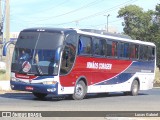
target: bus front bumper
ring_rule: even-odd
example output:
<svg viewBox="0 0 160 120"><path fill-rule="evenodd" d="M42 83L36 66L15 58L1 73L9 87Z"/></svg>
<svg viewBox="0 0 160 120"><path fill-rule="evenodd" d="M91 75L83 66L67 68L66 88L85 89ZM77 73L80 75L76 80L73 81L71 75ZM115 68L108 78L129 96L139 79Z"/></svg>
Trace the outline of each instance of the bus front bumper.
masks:
<svg viewBox="0 0 160 120"><path fill-rule="evenodd" d="M54 84L44 85L46 84L31 83L27 83L14 81L10 81L11 88L12 90L27 91L31 92L40 93L52 94L57 95L58 93L58 83Z"/></svg>

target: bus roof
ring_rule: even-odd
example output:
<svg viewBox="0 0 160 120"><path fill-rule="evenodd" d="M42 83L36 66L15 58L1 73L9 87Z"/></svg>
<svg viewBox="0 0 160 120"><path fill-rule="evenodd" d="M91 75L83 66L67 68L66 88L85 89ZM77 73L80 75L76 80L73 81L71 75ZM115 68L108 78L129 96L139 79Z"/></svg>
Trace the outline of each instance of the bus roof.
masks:
<svg viewBox="0 0 160 120"><path fill-rule="evenodd" d="M107 32L106 30L102 30L90 29L80 29L80 30L88 32L95 33L99 34L112 36L119 37L123 38L132 39L130 36L126 35L118 34Z"/></svg>
<svg viewBox="0 0 160 120"><path fill-rule="evenodd" d="M125 36L121 36L110 34L103 34L92 32L87 31L85 30L84 32L82 28L82 30L78 29L75 29L77 32L78 33L80 34L93 36L97 37L108 38L109 39L121 41L134 43L139 44L143 44L153 46L155 46L155 44L151 42L147 42L139 40L134 40L129 38L123 37Z"/></svg>
<svg viewBox="0 0 160 120"><path fill-rule="evenodd" d="M39 27L35 28L28 28L21 31L24 32L46 32L44 31L48 32L52 32L63 33L61 34L72 32L77 32L75 30L68 28L52 28L42 27Z"/></svg>
<svg viewBox="0 0 160 120"><path fill-rule="evenodd" d="M147 42L139 40L134 40L127 36L123 35L116 34L106 33L105 31L99 30L86 29L82 29L66 28L49 28L43 27L39 27L37 28L30 28L22 30L22 32L46 32L44 31L49 32L55 32L64 34L72 32L75 32L81 34L92 36L98 37L111 39L121 41L134 43L139 44L143 44L148 45L155 46L155 44L151 42Z"/></svg>

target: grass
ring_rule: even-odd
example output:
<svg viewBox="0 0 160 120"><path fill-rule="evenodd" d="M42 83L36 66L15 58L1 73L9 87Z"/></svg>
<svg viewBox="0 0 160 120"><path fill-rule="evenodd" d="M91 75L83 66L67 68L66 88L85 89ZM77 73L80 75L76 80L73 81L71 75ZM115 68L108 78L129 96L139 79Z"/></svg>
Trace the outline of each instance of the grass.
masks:
<svg viewBox="0 0 160 120"><path fill-rule="evenodd" d="M0 80L4 80L5 78L5 73L1 72L0 73Z"/></svg>
<svg viewBox="0 0 160 120"><path fill-rule="evenodd" d="M10 78L9 76L11 75L7 75L7 73L3 71L0 71L0 81L7 80L11 79Z"/></svg>
<svg viewBox="0 0 160 120"><path fill-rule="evenodd" d="M157 67L156 69L155 82L154 86L156 87L160 87L160 71Z"/></svg>
<svg viewBox="0 0 160 120"><path fill-rule="evenodd" d="M156 69L155 81L159 83L160 83L160 70L157 68Z"/></svg>

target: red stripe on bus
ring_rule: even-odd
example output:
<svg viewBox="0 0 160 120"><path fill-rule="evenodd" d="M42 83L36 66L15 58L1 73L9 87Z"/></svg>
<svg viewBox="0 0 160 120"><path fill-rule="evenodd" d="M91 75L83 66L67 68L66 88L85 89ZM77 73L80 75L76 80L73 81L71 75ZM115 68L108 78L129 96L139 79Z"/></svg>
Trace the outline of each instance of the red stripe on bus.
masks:
<svg viewBox="0 0 160 120"><path fill-rule="evenodd" d="M87 80L87 84L90 85L98 83L111 78L121 73L122 72L131 65L132 61L130 60L124 60L101 58L95 58L89 57L77 56L75 64L72 70L69 74L62 76L60 76L60 81L61 85L65 87L74 86L76 82L77 79L82 76L86 78ZM100 69L100 65L105 65L107 66L105 69L105 66L101 68ZM87 67L87 63L92 64L88 66Z"/></svg>

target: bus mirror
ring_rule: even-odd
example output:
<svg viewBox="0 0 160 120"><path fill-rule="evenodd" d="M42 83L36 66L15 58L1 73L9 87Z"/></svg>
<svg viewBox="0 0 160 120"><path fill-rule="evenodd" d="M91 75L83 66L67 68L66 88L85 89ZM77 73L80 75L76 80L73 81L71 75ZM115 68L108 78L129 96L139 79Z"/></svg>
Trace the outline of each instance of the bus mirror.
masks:
<svg viewBox="0 0 160 120"><path fill-rule="evenodd" d="M7 54L7 49L10 44L16 45L15 44L15 42L11 41L7 42L3 45L3 56L6 56Z"/></svg>

